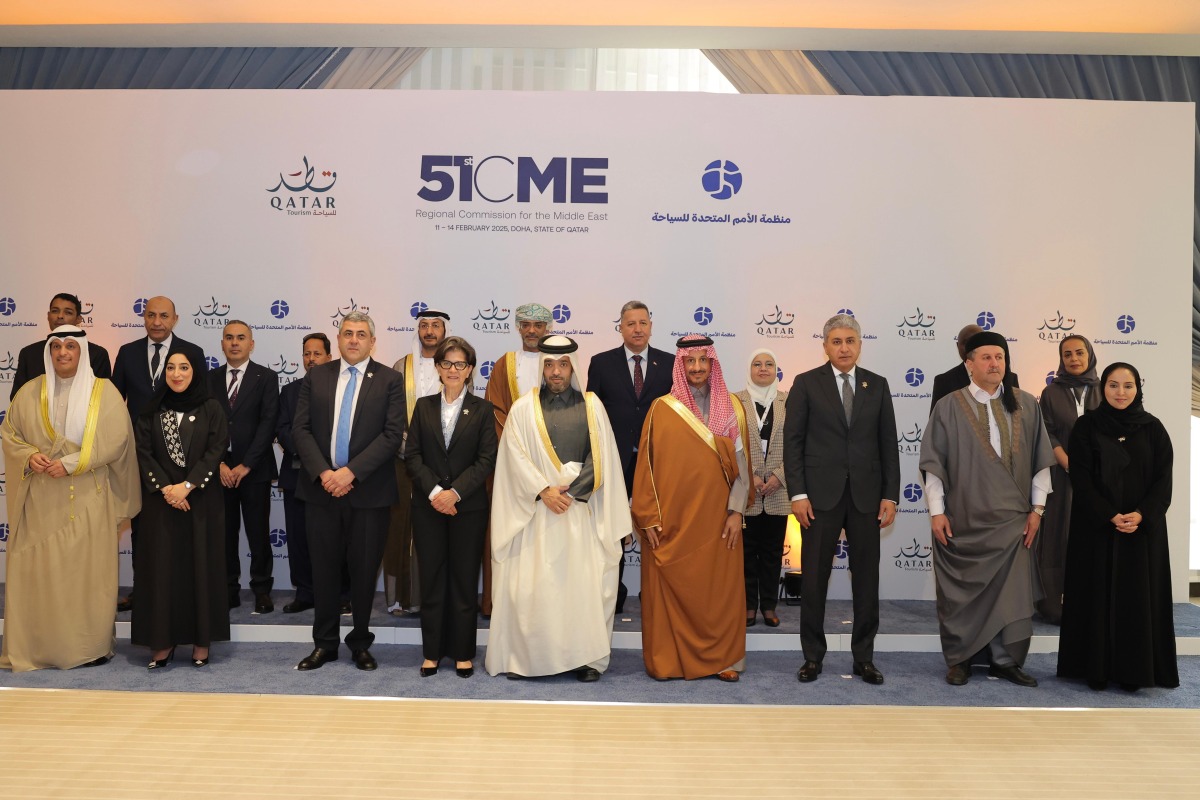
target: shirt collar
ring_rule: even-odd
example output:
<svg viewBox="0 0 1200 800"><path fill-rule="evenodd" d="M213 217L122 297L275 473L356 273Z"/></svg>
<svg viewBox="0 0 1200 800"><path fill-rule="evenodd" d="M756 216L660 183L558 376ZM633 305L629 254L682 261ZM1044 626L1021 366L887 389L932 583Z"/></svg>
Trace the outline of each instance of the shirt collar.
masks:
<svg viewBox="0 0 1200 800"><path fill-rule="evenodd" d="M999 385L994 393L990 394L976 384L972 381L969 386L970 392L973 398L982 403L1000 397L1003 391L1003 384Z"/></svg>
<svg viewBox="0 0 1200 800"><path fill-rule="evenodd" d="M359 375L365 375L370 359L369 358L352 365L350 364L343 359L342 363L343 365L339 374L344 375L348 374L350 367L353 366Z"/></svg>
<svg viewBox="0 0 1200 800"><path fill-rule="evenodd" d="M633 353L627 345L623 347L627 362L631 361L634 356L637 355L641 356L643 363L648 361L647 354L648 356L649 345L642 352L637 354Z"/></svg>
<svg viewBox="0 0 1200 800"><path fill-rule="evenodd" d="M847 373L849 374L851 383L853 384L856 376L857 364L848 370ZM840 376L843 372L830 362L830 366L836 379L840 381Z"/></svg>
<svg viewBox="0 0 1200 800"><path fill-rule="evenodd" d="M161 352L168 352L173 339L173 332L161 342L155 342L147 337L148 345L148 352L153 353L155 344L160 344L164 347Z"/></svg>

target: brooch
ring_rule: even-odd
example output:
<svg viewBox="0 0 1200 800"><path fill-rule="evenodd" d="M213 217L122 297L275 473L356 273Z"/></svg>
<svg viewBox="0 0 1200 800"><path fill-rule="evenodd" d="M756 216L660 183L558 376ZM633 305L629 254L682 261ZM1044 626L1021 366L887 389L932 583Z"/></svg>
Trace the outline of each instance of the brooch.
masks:
<svg viewBox="0 0 1200 800"><path fill-rule="evenodd" d="M192 415L188 417L188 421L190 422L194 422L196 419L197 418L193 415Z"/></svg>

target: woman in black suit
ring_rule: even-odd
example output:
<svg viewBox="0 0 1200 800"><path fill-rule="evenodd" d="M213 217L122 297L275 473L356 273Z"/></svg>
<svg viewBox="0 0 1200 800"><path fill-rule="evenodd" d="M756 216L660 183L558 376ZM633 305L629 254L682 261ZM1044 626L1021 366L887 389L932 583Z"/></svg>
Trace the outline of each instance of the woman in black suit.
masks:
<svg viewBox="0 0 1200 800"><path fill-rule="evenodd" d="M409 428L405 464L413 483L412 518L420 581L423 658L421 677L434 675L443 656L455 659L457 676L467 678L472 675L476 644L477 587L490 509L485 483L495 466L498 446L492 404L470 393L470 380L477 362L473 346L460 337L447 337L433 356L444 389L437 394L417 399Z"/></svg>

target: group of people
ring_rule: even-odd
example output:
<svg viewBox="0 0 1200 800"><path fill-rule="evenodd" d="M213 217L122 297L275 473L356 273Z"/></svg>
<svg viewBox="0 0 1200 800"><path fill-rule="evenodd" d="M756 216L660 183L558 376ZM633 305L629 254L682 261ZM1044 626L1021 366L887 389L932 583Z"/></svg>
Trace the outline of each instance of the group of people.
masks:
<svg viewBox="0 0 1200 800"><path fill-rule="evenodd" d="M345 642L358 669L375 670L369 619L381 568L390 613L420 612L424 678L449 659L463 679L475 673L477 613L491 619L485 669L515 679L566 673L595 682L609 666L614 616L624 605L623 547L633 535L640 541L645 671L656 679L715 677L732 683L745 668L747 626L777 626L780 564L789 513L801 525L801 683L818 679L826 653L825 606L835 549L846 538L853 591L852 671L871 685L885 682L873 656L879 621L879 537L895 520L901 482L895 418L887 379L860 366L862 334L855 318L839 313L823 326L824 363L780 389L776 355L763 347L751 353L745 390L731 394L712 340L685 335L672 353L651 347L652 320L646 304L632 300L620 310L622 345L592 358L584 391L576 341L553 333L550 309L532 302L515 310L522 347L497 359L482 399L470 389L478 358L469 341L450 334L450 315L432 308L419 313L411 352L389 367L373 358L376 326L368 315L354 311L341 321L335 346L320 332L302 339L304 377L280 389L274 372L252 361L253 328L230 320L221 334L225 364L209 372L202 349L174 335L175 304L156 296L145 307L146 336L121 347L109 377L108 356L78 328L79 299L60 293L51 303L47 341L22 349L13 400L2 427L10 525L2 667L17 670L104 664L113 653L113 606L132 609L132 642L150 648L150 670L166 667L179 644L192 644L191 664L207 666L212 643L229 639L229 609L241 604L240 530L246 531L255 614L273 613L269 512L272 481L283 490L294 598L284 613L314 609L313 649L295 668L314 670L339 657L341 614L353 618ZM1161 422L1144 410L1138 370L1118 362L1097 376L1091 344L1076 335L1061 341L1058 376L1038 401L1017 387L1004 336L969 326L959 336L961 364L938 378L920 460L930 514L939 624L950 684L966 684L976 662L1014 684L1037 685L1024 668L1035 611L1062 626L1059 675L1130 687L1177 685L1165 519L1171 488L1172 447ZM116 539L124 520L133 520L135 593L117 599Z"/></svg>

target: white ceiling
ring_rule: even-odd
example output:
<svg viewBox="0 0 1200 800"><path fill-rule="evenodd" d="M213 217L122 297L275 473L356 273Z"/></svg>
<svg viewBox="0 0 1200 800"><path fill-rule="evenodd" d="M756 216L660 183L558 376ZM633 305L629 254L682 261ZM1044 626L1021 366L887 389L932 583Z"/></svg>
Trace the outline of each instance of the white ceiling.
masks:
<svg viewBox="0 0 1200 800"><path fill-rule="evenodd" d="M0 5L0 46L478 46L501 47L693 47L775 49L823 49L1200 55L1200 0L808 0L604 0L598 3L557 0L447 0L425 3L402 0L4 0Z"/></svg>

